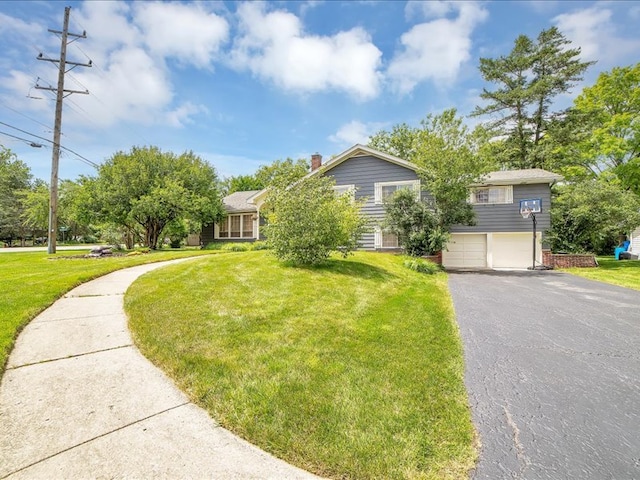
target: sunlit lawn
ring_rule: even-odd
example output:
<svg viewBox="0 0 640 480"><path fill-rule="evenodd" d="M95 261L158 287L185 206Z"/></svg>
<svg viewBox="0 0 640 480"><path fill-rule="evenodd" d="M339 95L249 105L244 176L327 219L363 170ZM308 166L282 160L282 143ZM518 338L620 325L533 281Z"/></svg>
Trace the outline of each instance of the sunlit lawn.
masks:
<svg viewBox="0 0 640 480"><path fill-rule="evenodd" d="M154 252L142 255L89 259L69 258L67 257L89 253L85 251L66 251L50 256L46 252L6 253L0 254L0 375L4 369L9 352L18 333L29 321L69 290L83 282L118 269L141 264L210 253L196 250L170 250Z"/></svg>
<svg viewBox="0 0 640 480"><path fill-rule="evenodd" d="M563 270L572 274L599 281L633 289L640 290L640 260L626 260L618 261L611 257L598 257L599 266L595 268L573 268Z"/></svg>
<svg viewBox="0 0 640 480"><path fill-rule="evenodd" d="M346 260L336 258L321 268L308 269L280 266L266 251L225 254L158 270L135 281L124 299L134 337L144 354L167 372L188 395L227 428L286 461L323 476L338 478L466 478L475 461L474 436L463 378L462 348L444 273L428 276L402 267L402 259L391 255L360 252Z"/></svg>

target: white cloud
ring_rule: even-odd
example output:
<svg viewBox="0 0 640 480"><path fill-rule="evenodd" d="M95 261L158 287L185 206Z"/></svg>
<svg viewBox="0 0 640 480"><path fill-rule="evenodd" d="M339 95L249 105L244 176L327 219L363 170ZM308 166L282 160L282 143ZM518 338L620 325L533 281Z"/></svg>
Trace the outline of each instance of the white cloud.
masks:
<svg viewBox="0 0 640 480"><path fill-rule="evenodd" d="M386 126L382 123L364 123L354 120L341 126L336 133L331 135L328 137L330 141L339 144L350 146L356 144L367 144L371 135L372 135Z"/></svg>
<svg viewBox="0 0 640 480"><path fill-rule="evenodd" d="M32 38L39 35L45 31L44 27L36 23L29 23L17 18L12 17L6 14L0 13L0 35L16 35L29 38Z"/></svg>
<svg viewBox="0 0 640 480"><path fill-rule="evenodd" d="M476 26L487 18L488 12L479 5L474 3L455 2L438 4L438 7L425 7L428 11L423 13L431 15L445 15L456 8L458 15L455 19L441 18L416 25L402 35L401 42L403 49L395 55L390 64L387 73L395 89L402 94L410 93L418 83L428 80L441 84L455 81L462 64L470 59L471 43L471 36Z"/></svg>
<svg viewBox="0 0 640 480"><path fill-rule="evenodd" d="M407 1L405 8L405 17L409 20L418 17L425 19L438 18L444 17L456 8L455 3L447 0L434 0L430 1L416 0Z"/></svg>
<svg viewBox="0 0 640 480"><path fill-rule="evenodd" d="M200 4L191 5L159 2L143 2L135 4L135 18L143 33L145 42L153 53L166 57L170 56L176 58L184 63L191 63L199 67L207 67L218 53L222 44L228 39L229 27L227 21L222 17L204 10Z"/></svg>
<svg viewBox="0 0 640 480"><path fill-rule="evenodd" d="M590 8L563 14L557 16L552 20L563 34L572 41L574 47L581 47L581 59L586 60L596 60L608 65L615 65L620 60L630 56L637 56L637 51L640 47L640 41L622 38L616 34L616 27L612 20L612 10L600 6L595 6Z"/></svg>
<svg viewBox="0 0 640 480"><path fill-rule="evenodd" d="M244 3L238 7L241 34L235 41L231 55L231 64L238 69L248 69L256 76L272 81L281 88L303 93L327 90L342 90L362 99L375 97L379 92L380 75L378 70L382 53L371 41L369 34L360 27L330 36L315 36L305 34L299 18L291 13L283 11L266 12L263 3Z"/></svg>
<svg viewBox="0 0 640 480"><path fill-rule="evenodd" d="M208 109L202 105L196 105L190 102L186 102L167 114L168 124L175 127L182 127L185 125L194 123L192 116L201 113L208 113Z"/></svg>
<svg viewBox="0 0 640 480"><path fill-rule="evenodd" d="M112 52L107 67L103 66L100 70L87 69L74 75L81 83L89 88L92 95L74 97L74 101L82 106L85 111L91 112L91 122L100 127L112 125L124 120L143 123L149 125L157 122L163 111L170 106L173 96L172 88L166 77L163 67L154 61L152 57L140 47L126 47ZM76 121L87 121L80 118L75 118Z"/></svg>

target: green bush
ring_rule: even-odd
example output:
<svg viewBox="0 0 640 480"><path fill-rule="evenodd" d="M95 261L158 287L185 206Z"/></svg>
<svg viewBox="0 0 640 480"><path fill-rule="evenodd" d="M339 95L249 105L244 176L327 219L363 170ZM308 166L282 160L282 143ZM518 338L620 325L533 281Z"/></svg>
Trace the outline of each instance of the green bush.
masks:
<svg viewBox="0 0 640 480"><path fill-rule="evenodd" d="M221 250L225 251L238 252L245 252L251 250L251 244L249 243L225 243L221 248Z"/></svg>
<svg viewBox="0 0 640 480"><path fill-rule="evenodd" d="M439 272L442 270L441 266L435 263L425 259L417 258L408 258L402 263L405 267L420 273L429 274L434 274Z"/></svg>
<svg viewBox="0 0 640 480"><path fill-rule="evenodd" d="M251 245L251 250L259 251L260 250L268 250L269 248L267 242L263 241L257 241L252 244Z"/></svg>

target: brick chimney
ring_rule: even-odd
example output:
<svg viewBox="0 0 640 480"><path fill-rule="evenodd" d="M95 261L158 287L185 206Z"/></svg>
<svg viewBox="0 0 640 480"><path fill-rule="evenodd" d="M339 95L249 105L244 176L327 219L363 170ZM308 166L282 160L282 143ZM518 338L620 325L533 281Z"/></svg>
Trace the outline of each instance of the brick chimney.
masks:
<svg viewBox="0 0 640 480"><path fill-rule="evenodd" d="M311 155L311 171L317 170L317 169L321 167L322 163L322 157L323 156L318 153L314 153L316 154Z"/></svg>

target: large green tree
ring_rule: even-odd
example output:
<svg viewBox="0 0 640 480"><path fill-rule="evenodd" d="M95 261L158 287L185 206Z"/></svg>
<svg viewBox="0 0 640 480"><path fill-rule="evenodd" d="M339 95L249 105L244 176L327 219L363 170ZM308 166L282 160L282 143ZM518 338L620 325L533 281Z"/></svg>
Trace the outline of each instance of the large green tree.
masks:
<svg viewBox="0 0 640 480"><path fill-rule="evenodd" d="M5 147L0 146L0 239L4 240L10 243L17 238L24 238L25 233L25 226L23 220L23 205L21 192L30 188L32 176L29 167L23 162L17 158L15 154Z"/></svg>
<svg viewBox="0 0 640 480"><path fill-rule="evenodd" d="M579 252L586 252L611 255L620 235L630 232L640 224L640 198L628 190L624 189L616 179L607 180L605 175L601 177L558 186L551 211L551 231L549 237L554 251Z"/></svg>
<svg viewBox="0 0 640 480"><path fill-rule="evenodd" d="M391 154L399 156L403 153L409 157L400 157L419 166L418 174L421 180L422 188L428 192L431 199L431 207L436 215L440 229L444 232L448 232L451 225L458 224L469 224L474 221L473 210L467 202L470 186L480 180L483 174L488 172L493 165L478 155L478 136L471 133L457 113L455 109L449 109L438 115L429 115L421 121L418 128L410 127L405 124L398 125L389 132L383 131L376 133L372 138L371 146Z"/></svg>
<svg viewBox="0 0 640 480"><path fill-rule="evenodd" d="M191 152L186 152L180 155L162 151L156 147L133 147L130 152L118 152L101 165L96 178L86 182L92 193L92 206L96 219L117 225L126 230L134 231L138 225L144 232L144 245L156 249L166 227L171 222L181 219L187 219L202 223L211 223L219 219L223 213L215 168Z"/></svg>
<svg viewBox="0 0 640 480"><path fill-rule="evenodd" d="M545 167L545 159L539 147L553 119L562 114L562 111L552 111L552 106L558 95L568 92L581 79L584 72L593 62L580 62L580 48L570 48L571 43L555 26L541 32L535 41L524 35L520 35L515 41L514 48L508 55L495 58L481 58L479 68L484 80L497 85L494 91L484 88L480 96L489 103L476 107L472 116L491 116L486 125L493 133L496 140L500 146L498 159L503 166L519 168Z"/></svg>
<svg viewBox="0 0 640 480"><path fill-rule="evenodd" d="M283 182L272 186L266 201L266 217L268 222L265 228L267 242L278 259L300 265L313 265L325 261L332 252L339 251L345 256L357 248L359 238L367 230L367 219L361 212L362 203L354 200L351 194L337 195L334 191L335 180L331 177L318 175L314 175L289 185Z"/></svg>
<svg viewBox="0 0 640 480"><path fill-rule="evenodd" d="M582 123L582 135L575 147L581 163L598 172L609 170L617 174L624 186L640 193L640 62L635 65L616 68L601 74L594 85L586 88L574 101L575 115L588 120Z"/></svg>

